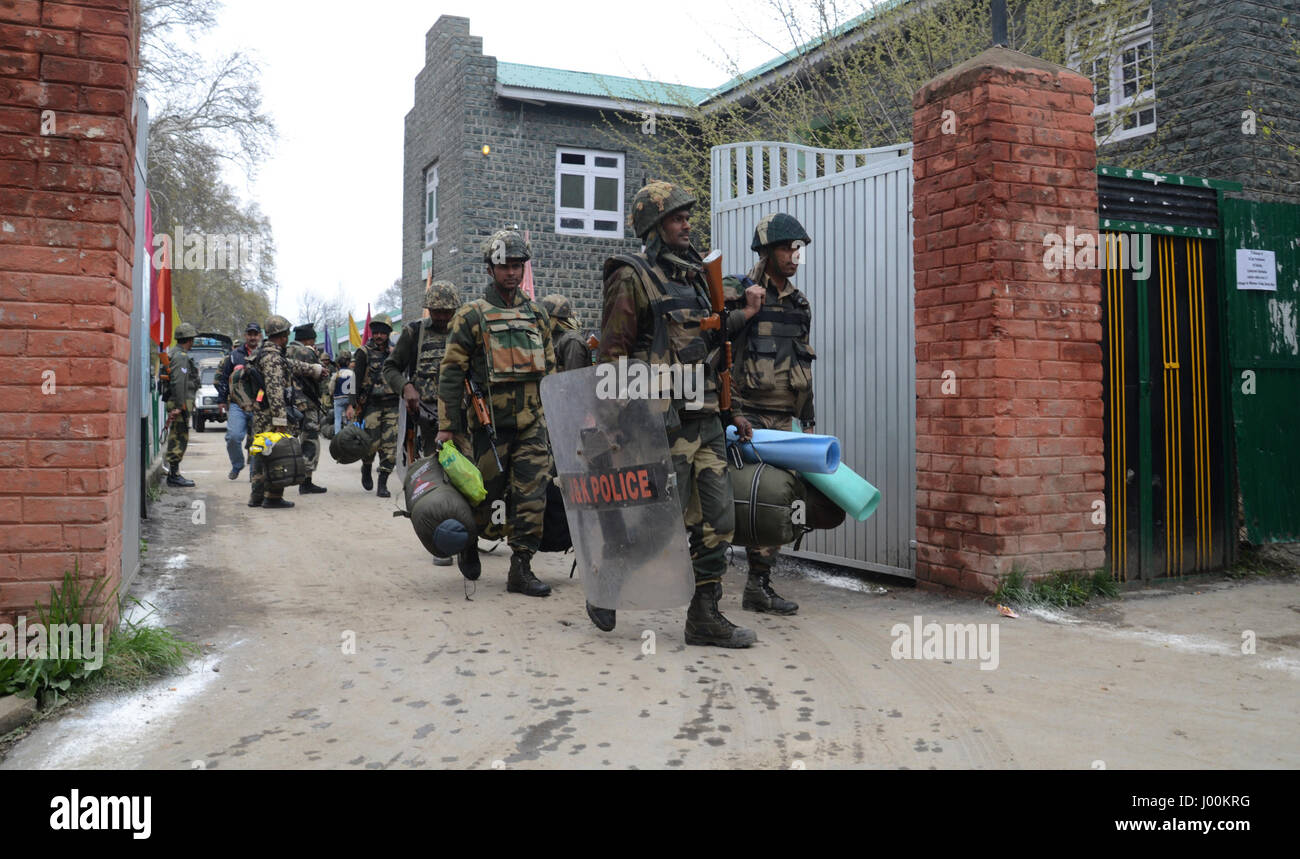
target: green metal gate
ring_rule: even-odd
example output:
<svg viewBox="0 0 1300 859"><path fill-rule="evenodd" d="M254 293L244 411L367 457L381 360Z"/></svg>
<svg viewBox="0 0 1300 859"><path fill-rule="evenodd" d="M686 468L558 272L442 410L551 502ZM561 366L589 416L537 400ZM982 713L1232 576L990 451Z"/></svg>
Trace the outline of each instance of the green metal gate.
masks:
<svg viewBox="0 0 1300 859"><path fill-rule="evenodd" d="M1300 320L1300 206L1226 199L1222 203L1224 238L1223 282L1227 284L1228 358L1238 484L1247 539L1253 544L1300 540L1300 383L1300 343L1297 331ZM1237 282L1237 252L1241 249L1272 252L1275 290L1242 288L1251 284ZM1256 255L1256 269L1262 274L1261 259Z"/></svg>
<svg viewBox="0 0 1300 859"><path fill-rule="evenodd" d="M1222 191L1240 186L1190 177L1099 167L1101 223L1099 262L1102 268L1107 540L1112 573L1120 580L1158 578L1218 568L1231 557L1230 512L1227 503L1226 413L1220 357L1222 350L1219 205Z"/></svg>

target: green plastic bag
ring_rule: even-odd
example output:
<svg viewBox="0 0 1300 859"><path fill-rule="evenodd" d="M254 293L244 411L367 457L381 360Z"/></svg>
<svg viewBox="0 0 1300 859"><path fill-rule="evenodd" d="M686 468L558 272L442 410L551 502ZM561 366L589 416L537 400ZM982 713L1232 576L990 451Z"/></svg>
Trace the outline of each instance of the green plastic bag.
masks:
<svg viewBox="0 0 1300 859"><path fill-rule="evenodd" d="M461 454L451 441L445 441L438 454L438 461L451 484L473 505L479 505L486 497L487 493L480 473L473 463Z"/></svg>

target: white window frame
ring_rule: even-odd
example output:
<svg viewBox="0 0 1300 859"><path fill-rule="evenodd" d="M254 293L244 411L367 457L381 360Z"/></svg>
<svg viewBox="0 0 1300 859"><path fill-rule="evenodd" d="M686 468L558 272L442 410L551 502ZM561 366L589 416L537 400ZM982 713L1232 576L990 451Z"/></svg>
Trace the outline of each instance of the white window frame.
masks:
<svg viewBox="0 0 1300 859"><path fill-rule="evenodd" d="M423 200L422 215L424 222L424 247L431 247L437 243L437 234L438 220L437 211L438 166L435 164L425 170L425 194ZM432 210L432 218L429 217Z"/></svg>
<svg viewBox="0 0 1300 859"><path fill-rule="evenodd" d="M557 234L620 239L624 238L625 157L623 153L565 147L557 147L555 165L555 229ZM584 176L584 208L561 207L561 174L578 175ZM617 179L618 185L617 196L618 206L616 211L594 209L596 177ZM562 157L566 154L580 154L588 157L584 165L562 164ZM614 231L596 230L593 222L597 220L612 220L618 225ZM584 222L583 228L561 227L562 219L579 218ZM594 160L598 157L617 159L616 167L597 167Z"/></svg>
<svg viewBox="0 0 1300 859"><path fill-rule="evenodd" d="M1155 49L1151 5L1144 7L1145 14L1138 23L1116 29L1112 22L1107 24L1107 31L1100 37L1103 44L1115 47L1109 58L1109 97L1107 102L1095 104L1093 114L1098 126L1095 135L1099 146L1149 134L1157 131L1156 98L1154 83L1154 67ZM1127 98L1123 92L1123 56L1125 52L1144 43L1150 44L1152 72L1151 87ZM1081 28L1097 26L1101 19L1094 18L1069 28L1067 35L1071 49L1070 66L1091 79L1091 70L1078 49L1077 34ZM1131 116L1148 109L1153 111L1153 120L1130 129L1118 128L1121 114ZM1099 59L1095 54L1088 62Z"/></svg>

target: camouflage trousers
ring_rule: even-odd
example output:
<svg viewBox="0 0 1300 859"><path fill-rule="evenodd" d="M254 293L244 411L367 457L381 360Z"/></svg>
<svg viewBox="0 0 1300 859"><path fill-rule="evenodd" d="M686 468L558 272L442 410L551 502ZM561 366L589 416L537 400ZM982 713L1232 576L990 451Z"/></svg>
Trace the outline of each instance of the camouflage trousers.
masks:
<svg viewBox="0 0 1300 859"><path fill-rule="evenodd" d="M303 449L307 478L308 482L318 466L320 453L320 422L321 418L317 404L306 398L295 401L295 406L304 416L302 421L294 426L294 435L300 439Z"/></svg>
<svg viewBox="0 0 1300 859"><path fill-rule="evenodd" d="M189 423L190 411L182 410L180 414L171 420L168 430L165 459L169 467L178 466L186 451L189 437Z"/></svg>
<svg viewBox="0 0 1300 859"><path fill-rule="evenodd" d="M250 455L249 464L251 491L251 500L279 499L283 497L284 487L269 487L268 482L266 458L260 454ZM252 423L252 435L275 431L284 432L292 432L288 427L274 427L269 412L254 411Z"/></svg>
<svg viewBox="0 0 1300 859"><path fill-rule="evenodd" d="M547 485L551 477L552 460L545 420L539 417L523 429L498 429L496 447L504 472L498 470L487 433L481 430L472 433L472 450L463 435L455 437L458 448L475 463L483 477L487 496L474 510L478 532L488 539L506 537L513 552L529 558L536 553L542 537Z"/></svg>
<svg viewBox="0 0 1300 859"><path fill-rule="evenodd" d="M376 451L379 457L379 473L391 473L395 466L396 447L398 442L397 429L398 403L376 403L372 401L367 404L361 418L368 432L373 433L378 430L379 443L375 451L368 453L362 460L367 466L374 462Z"/></svg>
<svg viewBox="0 0 1300 859"><path fill-rule="evenodd" d="M770 571L771 566L782 549L778 546L765 546L761 547L747 547L746 552L750 574L764 574ZM746 412L742 415L750 422L754 429L767 429L787 431L793 431L793 416L766 412Z"/></svg>
<svg viewBox="0 0 1300 859"><path fill-rule="evenodd" d="M686 415L680 427L668 430L668 441L688 535L690 553L697 586L720 582L726 567L726 549L734 533L734 501L731 483L727 473L724 432L718 414Z"/></svg>

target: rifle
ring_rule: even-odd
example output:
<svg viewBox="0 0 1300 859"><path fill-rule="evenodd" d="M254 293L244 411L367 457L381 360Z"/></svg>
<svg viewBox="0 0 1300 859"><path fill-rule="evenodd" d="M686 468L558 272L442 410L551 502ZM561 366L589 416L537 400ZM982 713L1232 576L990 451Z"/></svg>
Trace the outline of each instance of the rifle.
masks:
<svg viewBox="0 0 1300 859"><path fill-rule="evenodd" d="M701 330L719 330L723 336L723 360L719 373L719 406L723 416L724 425L729 422L729 414L731 407L731 385L732 345L726 334L726 316L722 269L722 252L715 248L703 260L704 275L709 287L710 300L714 314L700 322Z"/></svg>
<svg viewBox="0 0 1300 859"><path fill-rule="evenodd" d="M495 428L491 420L485 396L480 385L467 373L464 382L465 388L480 422L486 430L499 472L505 473L495 444L496 438Z"/></svg>

